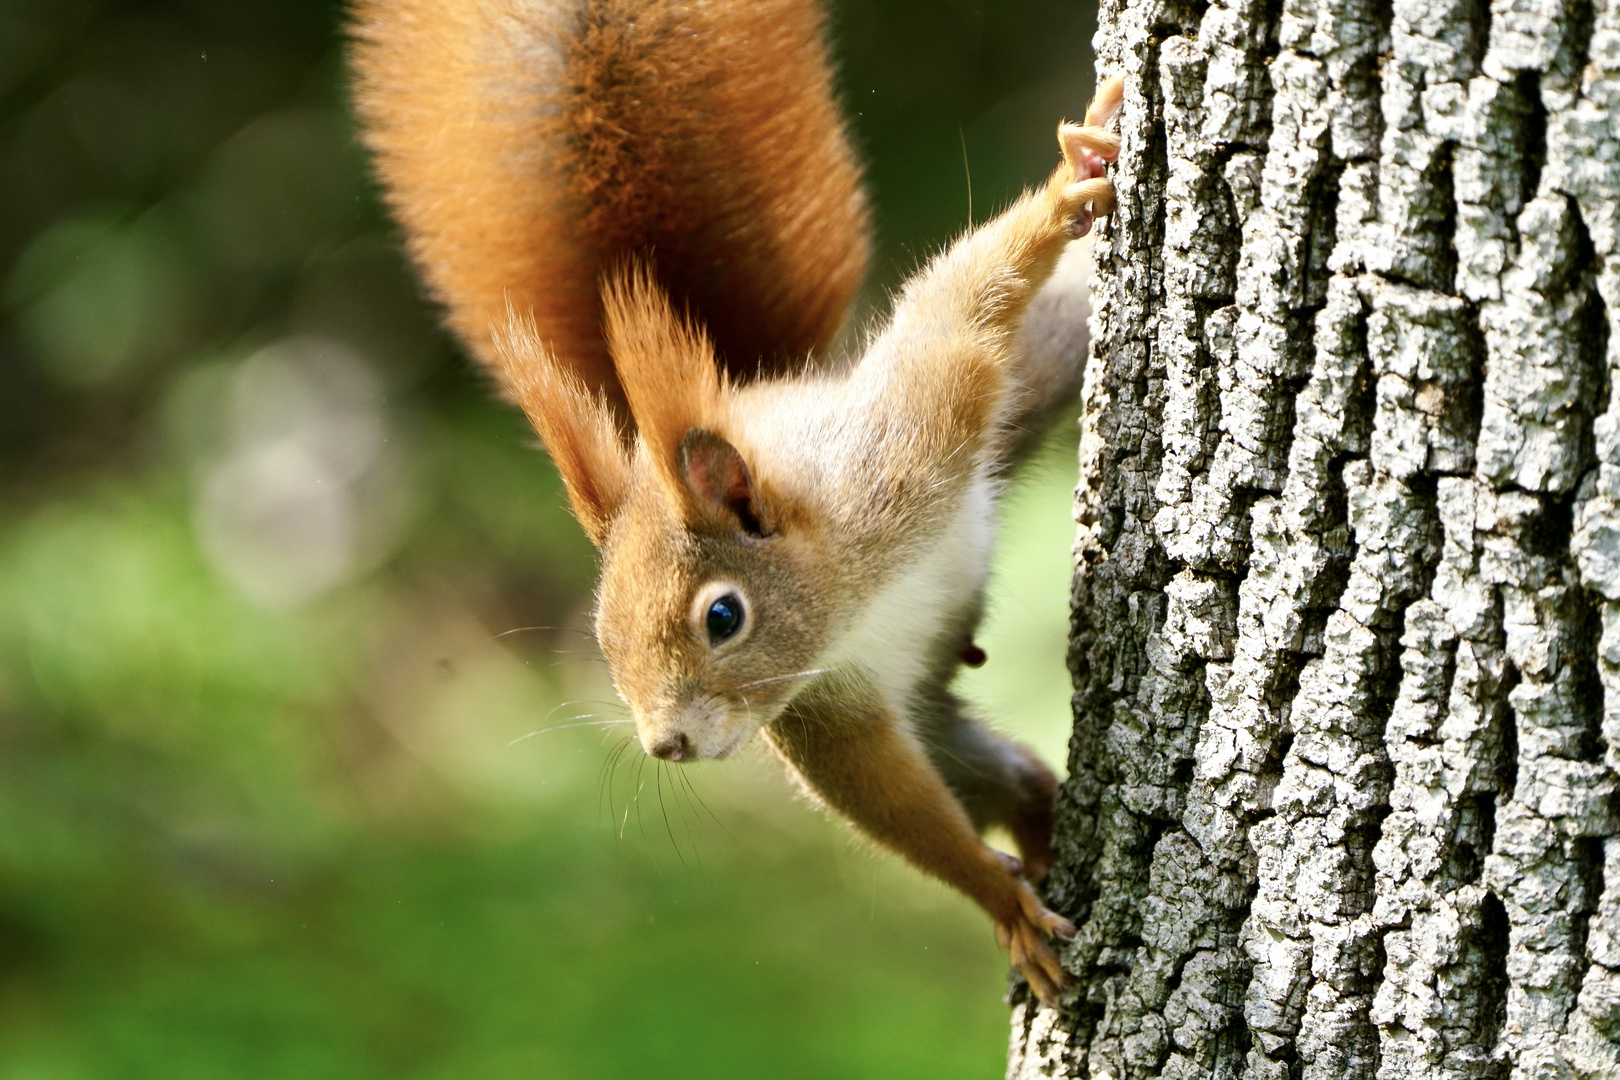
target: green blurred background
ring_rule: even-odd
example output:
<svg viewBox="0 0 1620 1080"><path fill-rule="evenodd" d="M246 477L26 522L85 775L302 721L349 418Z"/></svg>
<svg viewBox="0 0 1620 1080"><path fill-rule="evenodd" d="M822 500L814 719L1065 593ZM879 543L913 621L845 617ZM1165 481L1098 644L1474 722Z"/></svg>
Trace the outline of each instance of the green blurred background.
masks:
<svg viewBox="0 0 1620 1080"><path fill-rule="evenodd" d="M804 804L765 755L660 774L634 748L586 632L593 560L523 422L491 398L422 301L378 202L346 108L340 6L315 0L0 0L0 1080L135 1077L990 1077L1003 1070L1005 967L983 915ZM882 232L869 306L967 221L966 151L979 218L1053 164L1052 123L1086 102L1094 5L1058 1L850 3L833 13L843 89L869 169ZM969 686L999 722L1062 761L1067 729L1064 653L1073 439L1067 432L1015 493L998 568L986 667Z"/></svg>

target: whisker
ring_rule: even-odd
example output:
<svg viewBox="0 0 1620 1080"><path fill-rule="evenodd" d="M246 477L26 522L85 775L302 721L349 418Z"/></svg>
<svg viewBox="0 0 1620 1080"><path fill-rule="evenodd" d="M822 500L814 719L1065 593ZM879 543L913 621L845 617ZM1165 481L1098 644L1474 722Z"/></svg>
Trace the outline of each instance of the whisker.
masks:
<svg viewBox="0 0 1620 1080"><path fill-rule="evenodd" d="M683 805L682 798L685 768L672 767L672 791L678 815L687 834L694 853L694 858L700 869L702 868L701 853L696 840L689 814L695 817L695 811L691 807L691 800L689 794Z"/></svg>
<svg viewBox="0 0 1620 1080"><path fill-rule="evenodd" d="M558 631L578 634L594 641L596 635L575 627L540 625L513 628L493 635L491 640L497 640L514 634L538 631Z"/></svg>
<svg viewBox="0 0 1620 1080"><path fill-rule="evenodd" d="M541 734L550 732L592 727L610 727L631 724L632 721L621 719L619 720L593 720L577 723L564 723L552 725L536 730L511 740L507 745L512 746Z"/></svg>
<svg viewBox="0 0 1620 1080"><path fill-rule="evenodd" d="M596 719L606 723L620 724L633 722L627 718L622 717L615 719L604 718L601 713L590 712L578 714L564 719L563 723L591 719Z"/></svg>
<svg viewBox="0 0 1620 1080"><path fill-rule="evenodd" d="M793 673L760 679L749 682L735 688L737 692L772 683L830 673L834 669L828 668L821 669L810 669Z"/></svg>
<svg viewBox="0 0 1620 1080"><path fill-rule="evenodd" d="M558 654L560 658L550 662L547 666L551 668L561 667L565 665L583 662L600 664L606 667L608 662L600 655L577 652L567 650L550 650Z"/></svg>
<svg viewBox="0 0 1620 1080"><path fill-rule="evenodd" d="M737 845L736 839L721 819L716 815L697 791L695 781L687 770L683 770L681 776L690 794L733 843Z"/></svg>
<svg viewBox="0 0 1620 1080"><path fill-rule="evenodd" d="M600 703L582 699L577 699L560 702L548 711L542 719L542 723L550 719L557 712L565 708L574 706L599 704Z"/></svg>
<svg viewBox="0 0 1620 1080"><path fill-rule="evenodd" d="M639 803L639 797L645 785L643 773L649 757L644 754L638 761L636 769L636 789L632 801L635 807L638 824L638 829L644 842L647 841L643 818Z"/></svg>
<svg viewBox="0 0 1620 1080"><path fill-rule="evenodd" d="M636 736L632 733L621 740L608 757L604 759L602 777L599 782L598 805L599 812L602 805L603 788L606 792L608 820L611 828L611 818L613 802L613 783L619 763L623 755L633 742Z"/></svg>
<svg viewBox="0 0 1620 1080"><path fill-rule="evenodd" d="M676 853L684 868L688 869L675 837L668 815L662 789L662 777L665 765L664 761L657 761L655 769L655 779L660 811L666 826L666 830Z"/></svg>
<svg viewBox="0 0 1620 1080"><path fill-rule="evenodd" d="M610 765L622 748L623 741L605 754L598 771L597 812L600 816L602 809L604 790L607 786L611 776Z"/></svg>
<svg viewBox="0 0 1620 1080"><path fill-rule="evenodd" d="M622 712L621 703L599 699L574 699L559 703L548 711L542 719L542 728L550 727L546 723L560 710L567 707L576 707L581 705L596 706ZM596 712L589 712L565 719L573 720L602 715Z"/></svg>
<svg viewBox="0 0 1620 1080"><path fill-rule="evenodd" d="M633 797L628 798L618 834L621 841L624 839L624 833L626 829L632 803L635 801ZM632 785L634 782L634 777L632 777ZM635 793L639 795L639 790Z"/></svg>
<svg viewBox="0 0 1620 1080"><path fill-rule="evenodd" d="M635 806L638 827L643 843L650 845L650 841L646 833L643 815L640 806L640 795L645 787L644 771L648 761L652 760L655 764L662 764L658 760L644 754L639 758L636 772L637 784L633 802ZM657 859L652 859L651 862L661 881L667 885L667 881L660 863Z"/></svg>
<svg viewBox="0 0 1620 1080"><path fill-rule="evenodd" d="M642 759L636 758L630 767L631 773L629 780L631 790L627 795L626 805L619 832L620 839L623 840L628 818L637 793L636 784L639 777Z"/></svg>

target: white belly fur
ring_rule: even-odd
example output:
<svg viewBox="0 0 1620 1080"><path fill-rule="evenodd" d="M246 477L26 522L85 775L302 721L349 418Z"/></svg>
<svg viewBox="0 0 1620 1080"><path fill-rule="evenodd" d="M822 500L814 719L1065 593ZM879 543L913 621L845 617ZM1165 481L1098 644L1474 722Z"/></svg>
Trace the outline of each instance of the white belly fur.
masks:
<svg viewBox="0 0 1620 1080"><path fill-rule="evenodd" d="M818 667L857 669L873 682L891 709L903 716L912 691L927 671L937 636L976 597L986 581L994 538L994 484L982 474L970 484L947 525L931 546L876 592L855 625L834 643Z"/></svg>

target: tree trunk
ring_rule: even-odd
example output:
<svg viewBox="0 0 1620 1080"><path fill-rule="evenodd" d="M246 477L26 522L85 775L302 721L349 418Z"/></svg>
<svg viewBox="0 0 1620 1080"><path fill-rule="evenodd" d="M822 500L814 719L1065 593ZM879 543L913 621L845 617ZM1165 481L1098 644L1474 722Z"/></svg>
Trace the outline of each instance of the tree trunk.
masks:
<svg viewBox="0 0 1620 1080"><path fill-rule="evenodd" d="M1056 1012L1016 990L1009 1077L1620 1077L1620 401L1613 396L1620 359L1620 0L1105 0L1098 67L1127 74L1118 212L1099 238L1094 350L1086 387L1072 645L1076 719L1050 895L1082 928L1063 956L1077 984Z"/></svg>

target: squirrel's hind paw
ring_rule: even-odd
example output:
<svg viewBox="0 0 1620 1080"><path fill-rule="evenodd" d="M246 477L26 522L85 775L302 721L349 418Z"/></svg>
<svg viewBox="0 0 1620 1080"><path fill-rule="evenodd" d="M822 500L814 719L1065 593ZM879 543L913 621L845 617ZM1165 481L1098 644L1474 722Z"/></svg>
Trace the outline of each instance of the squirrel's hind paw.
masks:
<svg viewBox="0 0 1620 1080"><path fill-rule="evenodd" d="M1107 215L1114 209L1115 203L1114 189L1111 181L1105 177L1095 177L1066 185L1063 194L1065 200L1076 209L1071 212L1071 233L1076 237L1085 236L1094 217Z"/></svg>
<svg viewBox="0 0 1620 1080"><path fill-rule="evenodd" d="M1075 935L1077 929L1069 920L1045 908L1026 886L1021 897L1021 910L1018 916L1006 922L998 922L995 929L998 944L1008 951L1011 964L1024 976L1039 999L1048 1006L1055 1005L1058 995L1070 985L1070 979L1047 942L1048 936L1067 940Z"/></svg>
<svg viewBox="0 0 1620 1080"><path fill-rule="evenodd" d="M1106 164L1117 160L1120 152L1120 136L1106 129L1119 110L1123 95L1123 78L1115 76L1102 83L1087 111L1084 125L1065 123L1058 128L1058 139L1069 176L1062 189L1062 197L1070 208L1070 235L1078 237L1089 232L1094 217L1107 215L1115 206L1114 187L1106 175Z"/></svg>

